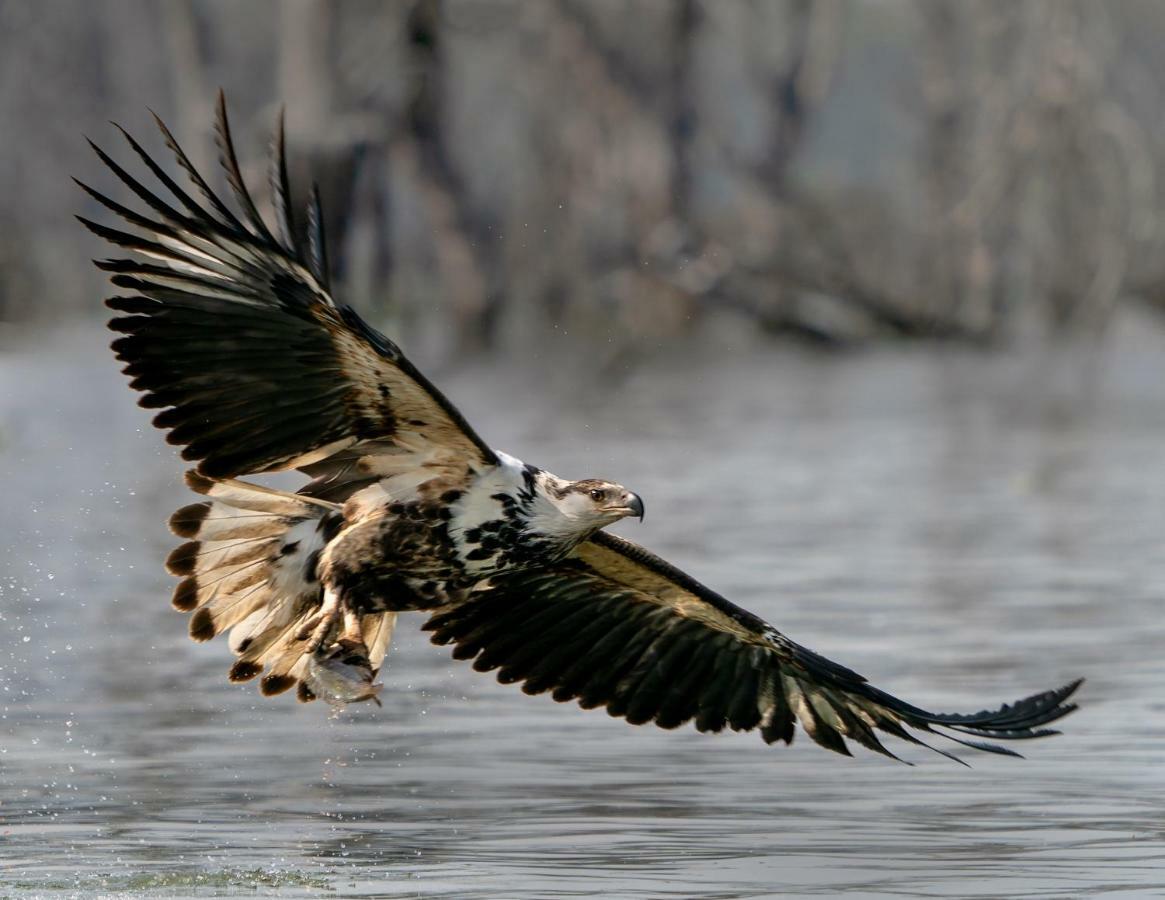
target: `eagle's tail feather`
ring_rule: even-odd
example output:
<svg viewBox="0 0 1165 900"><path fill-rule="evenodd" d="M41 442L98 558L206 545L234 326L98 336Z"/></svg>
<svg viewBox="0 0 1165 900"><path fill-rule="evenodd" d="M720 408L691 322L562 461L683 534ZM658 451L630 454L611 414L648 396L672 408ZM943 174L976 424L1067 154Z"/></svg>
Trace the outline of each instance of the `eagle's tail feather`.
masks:
<svg viewBox="0 0 1165 900"><path fill-rule="evenodd" d="M203 642L230 630L230 647L238 658L230 670L231 681L247 681L265 672L259 686L265 695L279 694L300 682L299 698L304 701L334 695L336 685L346 689L345 701L375 696L372 681L385 655L396 613L375 613L354 618L350 633L339 633L344 623L338 620L314 655L310 640L311 627L319 622L325 594L316 572L319 554L340 524L339 505L231 479L215 480L190 471L186 483L208 500L179 509L170 519L171 530L189 540L171 553L167 561L167 570L183 579L175 590L172 603L179 610L192 612L190 635ZM328 691L320 683L322 671L325 681L339 673L339 681Z"/></svg>

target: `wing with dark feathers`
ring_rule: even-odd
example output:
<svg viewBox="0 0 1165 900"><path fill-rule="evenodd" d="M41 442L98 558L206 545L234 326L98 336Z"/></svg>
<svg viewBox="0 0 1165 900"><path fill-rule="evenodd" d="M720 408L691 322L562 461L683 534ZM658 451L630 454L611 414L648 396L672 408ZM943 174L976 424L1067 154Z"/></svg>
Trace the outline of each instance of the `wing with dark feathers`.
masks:
<svg viewBox="0 0 1165 900"><path fill-rule="evenodd" d="M147 209L138 212L79 182L91 197L126 221L135 231L124 231L81 218L91 232L144 258L98 261L116 286L132 293L107 300L121 314L109 326L123 335L112 344L146 407L163 409L154 420L204 475L220 477L314 465L345 451L344 463L322 469L327 478L340 478L367 455L436 454L470 464L493 464L497 458L440 392L413 366L396 345L330 296L325 245L317 191L308 207L306 239L298 237L291 211L281 116L274 143L271 170L275 233L266 225L243 180L220 91L216 127L221 162L240 211L232 212L195 168L164 124L157 119L164 141L202 199L196 199L167 174L128 133L121 131L136 155L169 195L169 201L150 190L94 144L95 153Z"/></svg>
<svg viewBox="0 0 1165 900"><path fill-rule="evenodd" d="M645 549L601 531L560 565L494 580L463 604L437 613L424 626L437 644L453 644L455 658L472 660L477 671L497 670L500 683L522 682L525 693L551 692L556 701L576 700L584 708L602 707L634 724L652 722L666 729L691 721L703 732L759 730L766 743L793 741L795 721L819 745L850 756L846 739L896 759L876 735L878 731L912 743L924 744L911 730L936 734L977 750L1019 756L1014 751L986 741L1036 738L1057 733L1043 727L1077 708L1067 701L1081 681L988 711L971 714L935 714L910 705L871 686L862 676L796 644L752 614L737 607ZM930 748L961 762L945 750Z"/></svg>

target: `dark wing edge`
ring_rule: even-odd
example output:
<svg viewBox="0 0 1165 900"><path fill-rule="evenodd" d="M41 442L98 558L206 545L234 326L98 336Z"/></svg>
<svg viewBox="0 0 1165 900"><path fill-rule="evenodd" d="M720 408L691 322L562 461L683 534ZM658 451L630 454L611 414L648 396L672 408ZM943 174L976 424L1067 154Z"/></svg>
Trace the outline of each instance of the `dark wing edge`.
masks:
<svg viewBox="0 0 1165 900"><path fill-rule="evenodd" d="M870 685L862 676L797 644L644 548L601 531L561 565L494 579L463 604L437 612L424 626L436 644L453 644L453 657L472 661L476 671L496 671L500 683L521 683L526 694L551 693L556 702L575 700L584 708L605 707L609 714L639 725L649 722L671 729L691 720L701 732L759 730L765 743L792 742L796 721L816 744L849 756L846 738L896 760L874 732L881 732L963 762L957 755L925 742L909 729L942 737L976 750L1017 757L1019 753L986 740L1017 740L1057 734L1044 727L1076 709L1068 700L1083 680L991 710L970 714L937 714L912 706Z"/></svg>
<svg viewBox="0 0 1165 900"><path fill-rule="evenodd" d="M312 465L366 440L381 448L410 433L416 439L452 448L482 464L495 464L497 458L449 401L411 363L391 340L368 325L349 307L337 305L329 293L324 234L316 190L308 206L306 235L300 239L292 219L281 115L272 147L271 182L276 229L268 228L244 182L232 140L223 95L219 92L215 129L221 164L241 214L233 213L199 173L160 118L154 117L165 143L202 200L179 186L129 133L119 127L130 148L171 197L165 200L89 141L100 160L148 210L140 213L77 181L92 199L124 220L134 231L125 231L77 216L92 233L145 259L96 260L115 286L134 293L105 301L118 314L108 326L123 335L112 344L144 406L163 410L153 421L204 475L222 477Z"/></svg>

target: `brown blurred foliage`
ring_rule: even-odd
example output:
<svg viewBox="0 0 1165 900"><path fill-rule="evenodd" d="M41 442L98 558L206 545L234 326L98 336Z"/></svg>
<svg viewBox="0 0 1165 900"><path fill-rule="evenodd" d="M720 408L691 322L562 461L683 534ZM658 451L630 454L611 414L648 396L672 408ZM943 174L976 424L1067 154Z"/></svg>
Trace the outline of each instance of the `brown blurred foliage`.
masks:
<svg viewBox="0 0 1165 900"><path fill-rule="evenodd" d="M95 245L70 218L87 207L66 176L102 179L79 137L83 131L114 148L106 117L145 133L147 104L169 121L199 163L211 165L210 111L216 86L225 87L256 188L265 178L264 146L279 103L286 105L294 181L320 180L341 293L362 311L454 347L503 346L565 328L621 351L700 328L713 316L741 317L762 329L835 345L890 338L938 338L990 343L1034 333L1101 333L1123 299L1165 301L1165 254L1156 212L1162 190L1165 5L1147 0L433 0L251 0L2 1L0 36L0 319L89 315L101 287L85 266Z"/></svg>

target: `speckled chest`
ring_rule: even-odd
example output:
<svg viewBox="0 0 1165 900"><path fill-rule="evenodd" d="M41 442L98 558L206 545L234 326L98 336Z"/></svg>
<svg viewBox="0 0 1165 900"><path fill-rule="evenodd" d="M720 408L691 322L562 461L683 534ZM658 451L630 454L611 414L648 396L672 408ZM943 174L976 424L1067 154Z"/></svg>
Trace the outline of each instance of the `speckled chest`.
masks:
<svg viewBox="0 0 1165 900"><path fill-rule="evenodd" d="M352 605L366 611L389 609L427 609L458 599L481 579L498 573L547 564L561 557L564 548L528 530L523 513L531 488L526 477L509 475L508 483L495 475L478 479L464 488L425 489L405 498L388 498L382 506L342 529L326 550L324 579L339 589Z"/></svg>
<svg viewBox="0 0 1165 900"><path fill-rule="evenodd" d="M489 500L497 506L482 513L480 504L466 504L457 510L451 522L450 534L466 570L478 577L545 564L555 561L564 549L555 542L528 529L521 497L499 492L490 496Z"/></svg>

